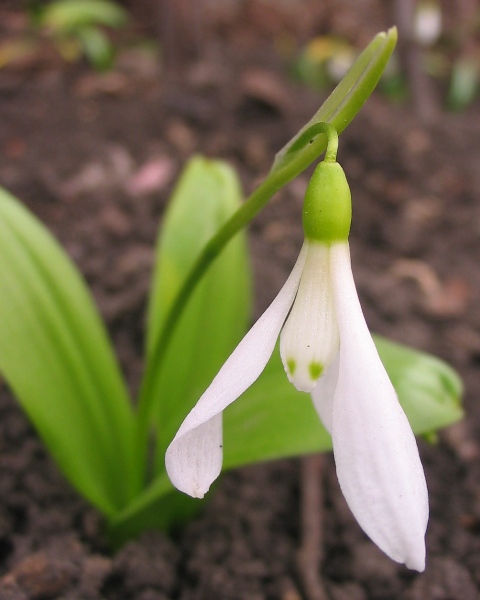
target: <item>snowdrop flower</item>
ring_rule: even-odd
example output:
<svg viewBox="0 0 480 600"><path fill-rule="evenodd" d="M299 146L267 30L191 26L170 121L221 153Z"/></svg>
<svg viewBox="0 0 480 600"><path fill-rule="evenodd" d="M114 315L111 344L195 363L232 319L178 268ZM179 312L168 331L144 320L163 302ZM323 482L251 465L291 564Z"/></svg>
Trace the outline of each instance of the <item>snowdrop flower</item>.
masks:
<svg viewBox="0 0 480 600"><path fill-rule="evenodd" d="M434 0L427 0L418 3L414 16L413 27L415 39L421 44L425 46L430 46L437 42L442 32L442 13L439 4Z"/></svg>
<svg viewBox="0 0 480 600"><path fill-rule="evenodd" d="M194 497L203 497L220 473L222 464L222 411L242 394L259 376L269 360L281 331L280 346L281 356L289 379L297 389L310 393L319 416L332 437L337 474L342 491L355 517L368 536L392 559L422 572L425 564L425 533L428 516L428 495L423 471L413 433L379 357L362 312L352 274L348 241L351 217L350 191L342 167L331 157L318 165L307 189L303 217L305 241L293 270L277 297L239 344L182 424L166 452L166 468L172 483L180 490Z"/></svg>

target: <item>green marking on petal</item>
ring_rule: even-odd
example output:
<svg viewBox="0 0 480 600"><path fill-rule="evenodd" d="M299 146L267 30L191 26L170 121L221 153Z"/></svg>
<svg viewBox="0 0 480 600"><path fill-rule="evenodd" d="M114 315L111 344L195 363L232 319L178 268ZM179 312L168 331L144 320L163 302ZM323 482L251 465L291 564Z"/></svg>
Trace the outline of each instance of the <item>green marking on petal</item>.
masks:
<svg viewBox="0 0 480 600"><path fill-rule="evenodd" d="M289 374L292 376L294 375L296 368L296 361L293 359L287 359L287 366Z"/></svg>
<svg viewBox="0 0 480 600"><path fill-rule="evenodd" d="M323 365L317 362L311 362L309 366L309 372L311 379L315 381L319 379L323 371Z"/></svg>

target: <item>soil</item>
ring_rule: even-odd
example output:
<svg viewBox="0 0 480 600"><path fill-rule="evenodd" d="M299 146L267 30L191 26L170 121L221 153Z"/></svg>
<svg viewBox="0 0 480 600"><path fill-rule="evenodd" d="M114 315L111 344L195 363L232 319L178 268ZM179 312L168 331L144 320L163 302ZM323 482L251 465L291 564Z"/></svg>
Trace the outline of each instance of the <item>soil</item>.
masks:
<svg viewBox="0 0 480 600"><path fill-rule="evenodd" d="M99 76L83 65L67 66L48 53L0 73L0 183L19 197L53 231L86 277L106 321L132 391L137 388L142 366L143 318L157 228L176 177L185 161L195 152L223 158L236 166L248 191L268 169L274 154L317 109L325 95L295 83L266 36L248 35L239 28L211 44L208 54L175 76L164 73L150 56L133 51L123 53L115 70ZM480 597L480 410L476 402L480 381L480 268L480 205L476 203L480 177L477 161L480 129L479 102L460 114L447 114L425 126L410 109L375 94L341 138L339 158L349 178L355 203L351 243L355 277L368 322L373 330L446 359L456 367L465 381L466 420L442 432L436 446L419 441L429 487L431 514L427 535L428 566L423 574L413 573L386 558L359 530L338 489L332 457L327 457L323 472L324 500L318 510L323 522L323 559L316 569L331 600L468 600ZM0 393L0 600L247 600L316 600L303 583L297 554L302 543L301 516L303 484L299 459L248 467L225 475L201 515L170 537L161 532L149 532L112 553L106 543L100 515L80 498L57 469L6 387ZM280 193L249 228L256 280L256 317L265 308L287 276L302 242L300 215L306 173ZM390 25L379 17L360 28L362 42L371 34Z"/></svg>

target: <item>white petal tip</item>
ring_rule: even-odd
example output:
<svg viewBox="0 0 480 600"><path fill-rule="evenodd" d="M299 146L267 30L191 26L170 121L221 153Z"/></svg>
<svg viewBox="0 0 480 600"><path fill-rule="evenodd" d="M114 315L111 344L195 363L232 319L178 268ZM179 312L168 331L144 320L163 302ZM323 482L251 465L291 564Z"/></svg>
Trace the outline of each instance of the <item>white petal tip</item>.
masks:
<svg viewBox="0 0 480 600"><path fill-rule="evenodd" d="M199 490L195 490L191 495L193 498L198 499L203 499L205 495L206 491L205 493Z"/></svg>
<svg viewBox="0 0 480 600"><path fill-rule="evenodd" d="M405 563L407 568L418 571L420 573L422 573L425 569L425 559L421 564L419 563L412 563L408 561Z"/></svg>
<svg viewBox="0 0 480 600"><path fill-rule="evenodd" d="M210 485L206 487L201 485L197 482L189 481L187 482L183 480L168 472L168 469L167 472L173 485L181 492L193 498L198 499L203 499L205 495L209 490Z"/></svg>
<svg viewBox="0 0 480 600"><path fill-rule="evenodd" d="M202 408L197 402L196 407L190 412L168 448L165 457L165 466L167 474L172 484L180 491L194 498L203 498L221 471L223 454L222 443L222 414L215 414L209 419L197 425L195 421Z"/></svg>
<svg viewBox="0 0 480 600"><path fill-rule="evenodd" d="M406 567L412 570L415 570L422 573L425 569L425 547L423 543L417 550L413 552L406 558L404 562Z"/></svg>
<svg viewBox="0 0 480 600"><path fill-rule="evenodd" d="M307 393L311 393L316 386L324 370L323 365L316 362L312 362L307 366L300 363L300 366L295 359L288 359L284 361L284 367L288 378L290 382L299 391Z"/></svg>
<svg viewBox="0 0 480 600"><path fill-rule="evenodd" d="M298 378L294 379L295 378L289 378L290 381L298 391L307 393L311 393L316 386L318 381L311 381L310 379L300 380Z"/></svg>

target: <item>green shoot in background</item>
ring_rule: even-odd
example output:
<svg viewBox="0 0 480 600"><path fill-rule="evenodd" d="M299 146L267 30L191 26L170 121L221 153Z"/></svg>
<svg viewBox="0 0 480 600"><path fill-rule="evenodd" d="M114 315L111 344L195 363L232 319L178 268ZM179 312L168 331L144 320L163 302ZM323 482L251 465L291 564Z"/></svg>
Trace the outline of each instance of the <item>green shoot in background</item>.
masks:
<svg viewBox="0 0 480 600"><path fill-rule="evenodd" d="M64 61L75 62L84 58L97 70L104 70L112 67L116 52L116 47L110 36L111 31L125 27L129 20L127 12L113 0L53 0L47 3L40 0L30 0L28 4L29 26L16 37L4 40L0 45L0 67L35 56L45 42L56 50Z"/></svg>
<svg viewBox="0 0 480 600"><path fill-rule="evenodd" d="M396 44L396 29L376 36L315 115L277 155L268 176L243 204L238 178L232 168L222 162L195 156L184 169L167 210L158 240L148 311L144 375L137 403L131 401L104 325L80 273L48 231L9 193L0 190L0 370L64 474L78 491L104 515L112 542L118 543L150 527L167 529L193 515L200 503L174 490L165 472L164 453L180 423L249 327L252 301L251 277L244 228L276 192L304 170L325 151L326 137L318 123L329 122L340 134L351 121L375 87ZM316 418L310 399L288 383L277 349L259 380L225 413L224 469L266 460L331 450L331 438ZM440 360L377 337L377 347L415 433L428 434L461 418L461 382L453 370Z"/></svg>

